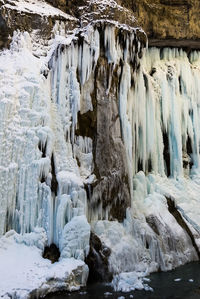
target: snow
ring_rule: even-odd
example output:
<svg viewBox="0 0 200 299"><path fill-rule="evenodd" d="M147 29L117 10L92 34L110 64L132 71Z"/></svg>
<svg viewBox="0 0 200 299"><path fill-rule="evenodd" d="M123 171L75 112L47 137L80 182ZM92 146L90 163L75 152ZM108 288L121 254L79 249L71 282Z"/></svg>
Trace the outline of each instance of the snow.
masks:
<svg viewBox="0 0 200 299"><path fill-rule="evenodd" d="M78 185L82 186L82 179L81 181L80 177L76 176L77 175L72 172L66 171L61 171L57 173L57 178L59 185L61 189L60 193L65 193L62 189L66 187L62 185L64 184L68 185L69 183L70 182L76 184L74 185Z"/></svg>
<svg viewBox="0 0 200 299"><path fill-rule="evenodd" d="M122 11L124 8L122 6L118 5L116 1L112 0L88 0L88 3L95 4L101 5L100 6L100 11L102 6L102 9L106 8L105 7L105 6L109 6L113 8L117 7L118 8Z"/></svg>
<svg viewBox="0 0 200 299"><path fill-rule="evenodd" d="M107 297L112 295L113 294L109 292L105 292L104 295L105 296Z"/></svg>
<svg viewBox="0 0 200 299"><path fill-rule="evenodd" d="M5 5L4 6L12 10L12 9L25 13L35 14L39 14L43 16L60 16L68 20L78 20L73 17L50 5L46 2L42 0L36 0L38 1L32 0L7 0Z"/></svg>
<svg viewBox="0 0 200 299"><path fill-rule="evenodd" d="M174 279L175 282L177 282L181 281L181 278L178 278Z"/></svg>
<svg viewBox="0 0 200 299"><path fill-rule="evenodd" d="M53 264L48 260L42 258L42 248L38 248L45 246L47 238L44 230L36 229L35 231L29 234L25 234L24 236L20 235L13 231L8 233L0 239L0 263L1 267L0 276L0 297L3 298L13 297L18 298L28 298L29 294L34 291L41 295L46 293L51 290L55 290L61 288L71 290L79 289L81 285L85 285L88 270L83 261L72 259L60 259L60 261ZM83 269L82 280L79 285L77 281L70 278L71 273L80 267ZM40 246L38 247L38 241Z"/></svg>

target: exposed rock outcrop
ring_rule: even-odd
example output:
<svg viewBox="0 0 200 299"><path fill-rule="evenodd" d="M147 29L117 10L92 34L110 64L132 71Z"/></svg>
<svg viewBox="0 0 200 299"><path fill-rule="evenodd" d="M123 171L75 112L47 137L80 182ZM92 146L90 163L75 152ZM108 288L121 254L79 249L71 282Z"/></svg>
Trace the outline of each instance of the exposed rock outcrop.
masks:
<svg viewBox="0 0 200 299"><path fill-rule="evenodd" d="M54 1L50 0L45 1L80 19L81 26L85 25L89 22L101 19L105 19L110 21L113 20L123 24L126 24L132 26L139 26L137 21L132 11L126 8L123 2L111 0L112 1L92 0L72 0L74 1L68 0L66 1L66 5L63 5L63 0L58 0Z"/></svg>
<svg viewBox="0 0 200 299"><path fill-rule="evenodd" d="M111 67L103 57L99 59L96 71L95 86L95 93L94 97L95 101L94 106L95 131L93 137L93 144L94 166L95 164L94 170L97 180L92 185L92 193L91 200L89 204L90 208L89 210L98 213L102 214L102 218L117 219L121 221L124 219L127 207L130 206L130 191L126 153L125 147L122 138L121 133L120 120L118 108L119 104L117 98L119 81L119 77L115 74L112 79L112 82L108 83L111 77L110 72L112 72ZM108 91L108 85L111 84L112 88ZM107 77L104 76L107 72Z"/></svg>
<svg viewBox="0 0 200 299"><path fill-rule="evenodd" d="M90 241L90 251L85 261L89 268L89 273L88 282L107 281L109 281L112 279L112 275L109 271L109 266L108 259L110 255L111 251L109 248L104 245L96 234L92 233L91 232Z"/></svg>

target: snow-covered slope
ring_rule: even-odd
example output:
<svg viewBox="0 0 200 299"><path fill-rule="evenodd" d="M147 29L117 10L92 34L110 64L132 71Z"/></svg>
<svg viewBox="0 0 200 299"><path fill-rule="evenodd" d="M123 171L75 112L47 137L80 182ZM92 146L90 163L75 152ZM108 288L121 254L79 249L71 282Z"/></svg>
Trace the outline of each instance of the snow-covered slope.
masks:
<svg viewBox="0 0 200 299"><path fill-rule="evenodd" d="M35 298L41 296L59 289L70 291L78 290L82 286L86 284L88 273L88 269L84 262L73 258L67 259L63 259L56 263L52 264L50 260L42 258L42 251L45 245L46 239L45 241L46 236L45 231L38 229L30 234L26 234L22 236L17 234L12 230L0 239L0 263L1 267L0 278L0 294L1 298L27 298L31 296Z"/></svg>
<svg viewBox="0 0 200 299"><path fill-rule="evenodd" d="M61 16L67 20L69 19L74 20L74 19L72 16L68 15L60 10L50 5L43 0L36 0L38 1L30 0L24 0L26 1L20 0L7 0L5 4L4 5L5 8L10 8L8 9L20 11L22 13L27 13L38 14L42 16Z"/></svg>

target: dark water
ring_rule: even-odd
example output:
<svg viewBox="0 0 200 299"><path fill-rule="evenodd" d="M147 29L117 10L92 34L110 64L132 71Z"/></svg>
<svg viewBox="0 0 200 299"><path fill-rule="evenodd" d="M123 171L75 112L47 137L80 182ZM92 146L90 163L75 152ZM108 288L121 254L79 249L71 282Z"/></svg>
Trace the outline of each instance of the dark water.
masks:
<svg viewBox="0 0 200 299"><path fill-rule="evenodd" d="M52 299L100 299L104 298L109 299L113 298L116 299L122 296L127 299L127 298L142 299L159 299L171 299L175 298L180 299L200 299L200 262L195 262L179 267L178 269L168 272L155 273L149 276L151 282L147 282L154 290L153 292L137 291L126 293L113 292L113 288L109 285L101 284L96 284L90 285L86 288L78 292L72 293L67 293L65 292L49 295L45 298ZM181 278L181 281L174 281L174 279L178 279ZM192 279L193 282L188 280Z"/></svg>

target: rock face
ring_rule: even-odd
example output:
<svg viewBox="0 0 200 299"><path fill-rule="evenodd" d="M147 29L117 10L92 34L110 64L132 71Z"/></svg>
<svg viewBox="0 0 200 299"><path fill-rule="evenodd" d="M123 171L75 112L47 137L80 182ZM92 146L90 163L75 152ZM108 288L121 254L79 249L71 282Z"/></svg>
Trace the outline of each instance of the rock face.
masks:
<svg viewBox="0 0 200 299"><path fill-rule="evenodd" d="M149 41L149 45L156 46L164 46L196 48L200 49L200 21L199 17L200 9L200 2L197 0L139 0L132 1L128 0L124 1L124 5L131 9L138 20L139 23L147 34Z"/></svg>
<svg viewBox="0 0 200 299"><path fill-rule="evenodd" d="M88 24L88 21L93 21L101 19L114 20L120 23L125 24L132 26L139 26L137 21L132 11L126 8L124 4L119 1L113 1L115 0L107 1L103 1L103 2L99 0L95 1L81 0L66 1L66 6L63 5L63 0L51 1L53 0L47 0L47 2L80 19L82 25Z"/></svg>
<svg viewBox="0 0 200 299"><path fill-rule="evenodd" d="M93 113L93 120L94 130L92 138L93 142L94 170L97 179L91 186L91 196L89 204L90 210L98 214L98 210L103 211L102 217L99 214L98 218L118 219L119 221L123 221L127 207L130 206L130 191L126 153L126 151L121 134L120 119L118 108L119 104L117 99L118 87L120 80L116 73L114 77L111 79L111 67L105 58L101 57L99 60L96 71L94 96L93 96L95 109ZM83 121L79 125L80 129L83 125L84 119L82 115L79 119ZM111 86L110 90L108 87L109 83Z"/></svg>

